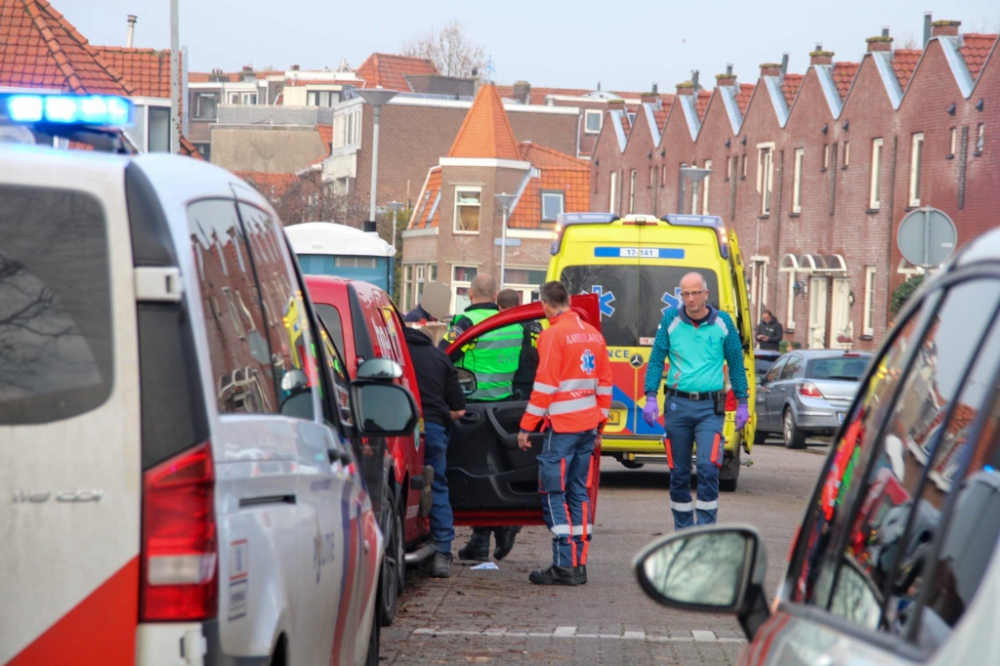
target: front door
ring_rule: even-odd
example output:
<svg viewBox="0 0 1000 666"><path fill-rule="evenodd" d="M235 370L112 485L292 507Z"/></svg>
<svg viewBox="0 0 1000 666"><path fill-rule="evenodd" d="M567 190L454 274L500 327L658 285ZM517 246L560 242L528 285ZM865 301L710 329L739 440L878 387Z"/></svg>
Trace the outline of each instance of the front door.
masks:
<svg viewBox="0 0 1000 666"><path fill-rule="evenodd" d="M456 525L504 525L543 524L536 455L541 451L543 433L531 434L532 451L520 451L517 445L519 425L527 404L528 395L515 394L511 399L489 402L467 403L465 415L457 422L448 446L447 476ZM497 314L462 334L446 350L453 361L461 357L463 347L488 331L515 323L544 319L541 304L536 302ZM600 301L596 295L572 296L572 307L586 321L600 330ZM600 449L595 447L592 466L591 505L596 512Z"/></svg>
<svg viewBox="0 0 1000 666"><path fill-rule="evenodd" d="M850 316L850 280L846 278L835 278L833 281L830 348L848 349L852 348L853 332L853 323Z"/></svg>
<svg viewBox="0 0 1000 666"><path fill-rule="evenodd" d="M809 348L826 348L826 322L827 300L827 278L813 277L810 281L809 339L808 340Z"/></svg>

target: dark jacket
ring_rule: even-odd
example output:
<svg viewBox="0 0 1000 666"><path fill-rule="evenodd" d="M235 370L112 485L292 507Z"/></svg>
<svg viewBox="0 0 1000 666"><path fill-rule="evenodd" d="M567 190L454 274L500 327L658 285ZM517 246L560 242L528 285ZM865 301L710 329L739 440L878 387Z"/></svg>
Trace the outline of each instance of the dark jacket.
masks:
<svg viewBox="0 0 1000 666"><path fill-rule="evenodd" d="M424 420L450 428L452 421L449 411L459 411L465 409L465 398L458 380L457 370L447 355L435 346L431 338L421 331L407 327L404 331L404 337L408 345L411 359L417 380Z"/></svg>
<svg viewBox="0 0 1000 666"><path fill-rule="evenodd" d="M418 304L416 307L404 314L402 318L404 322L411 323L416 323L422 321L434 322L437 321L430 313L423 309L422 305Z"/></svg>
<svg viewBox="0 0 1000 666"><path fill-rule="evenodd" d="M779 350L779 344L783 337L783 328L781 324L777 319L772 317L771 323L761 321L758 325L756 334L766 336L766 340L758 340L760 349L767 350Z"/></svg>

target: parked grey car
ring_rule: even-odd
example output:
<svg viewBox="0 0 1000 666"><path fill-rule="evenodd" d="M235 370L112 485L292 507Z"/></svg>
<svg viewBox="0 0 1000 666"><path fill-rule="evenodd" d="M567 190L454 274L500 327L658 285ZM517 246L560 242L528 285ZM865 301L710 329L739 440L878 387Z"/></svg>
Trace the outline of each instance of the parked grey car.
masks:
<svg viewBox="0 0 1000 666"><path fill-rule="evenodd" d="M756 440L761 443L769 433L781 432L786 448L804 448L807 436L832 436L839 427L858 389L858 383L871 356L868 352L825 350L797 350L786 354L777 360L762 379L756 395L757 428Z"/></svg>

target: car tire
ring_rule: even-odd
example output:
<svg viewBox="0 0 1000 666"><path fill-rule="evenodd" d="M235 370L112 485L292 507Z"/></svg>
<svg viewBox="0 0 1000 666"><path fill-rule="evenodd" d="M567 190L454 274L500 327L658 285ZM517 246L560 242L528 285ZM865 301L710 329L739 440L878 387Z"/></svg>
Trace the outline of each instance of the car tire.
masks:
<svg viewBox="0 0 1000 666"><path fill-rule="evenodd" d="M395 502L387 501L386 506L385 524L383 530L386 537L385 552L382 565L379 586L379 606L378 621L382 627L390 626L394 620L397 612L399 594L402 588L400 581L405 578L405 561L404 538L402 522Z"/></svg>
<svg viewBox="0 0 1000 666"><path fill-rule="evenodd" d="M782 433L785 446L789 449L805 449L805 434L797 426L795 422L794 415L791 409L786 408L783 414L783 428Z"/></svg>
<svg viewBox="0 0 1000 666"><path fill-rule="evenodd" d="M365 663L366 666L379 666L380 654L380 632L381 628L379 608L381 604L377 601L375 618L372 620L368 646Z"/></svg>

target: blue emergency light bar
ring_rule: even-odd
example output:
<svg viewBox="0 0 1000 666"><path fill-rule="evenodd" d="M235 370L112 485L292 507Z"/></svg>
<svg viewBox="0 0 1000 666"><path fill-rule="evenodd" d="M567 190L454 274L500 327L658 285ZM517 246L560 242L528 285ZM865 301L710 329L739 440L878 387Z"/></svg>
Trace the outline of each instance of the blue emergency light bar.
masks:
<svg viewBox="0 0 1000 666"><path fill-rule="evenodd" d="M0 105L11 122L24 124L47 123L55 125L78 125L91 127L114 128L132 127L134 120L134 104L129 100L122 97L106 95L82 95L35 93L15 93L0 95Z"/></svg>

